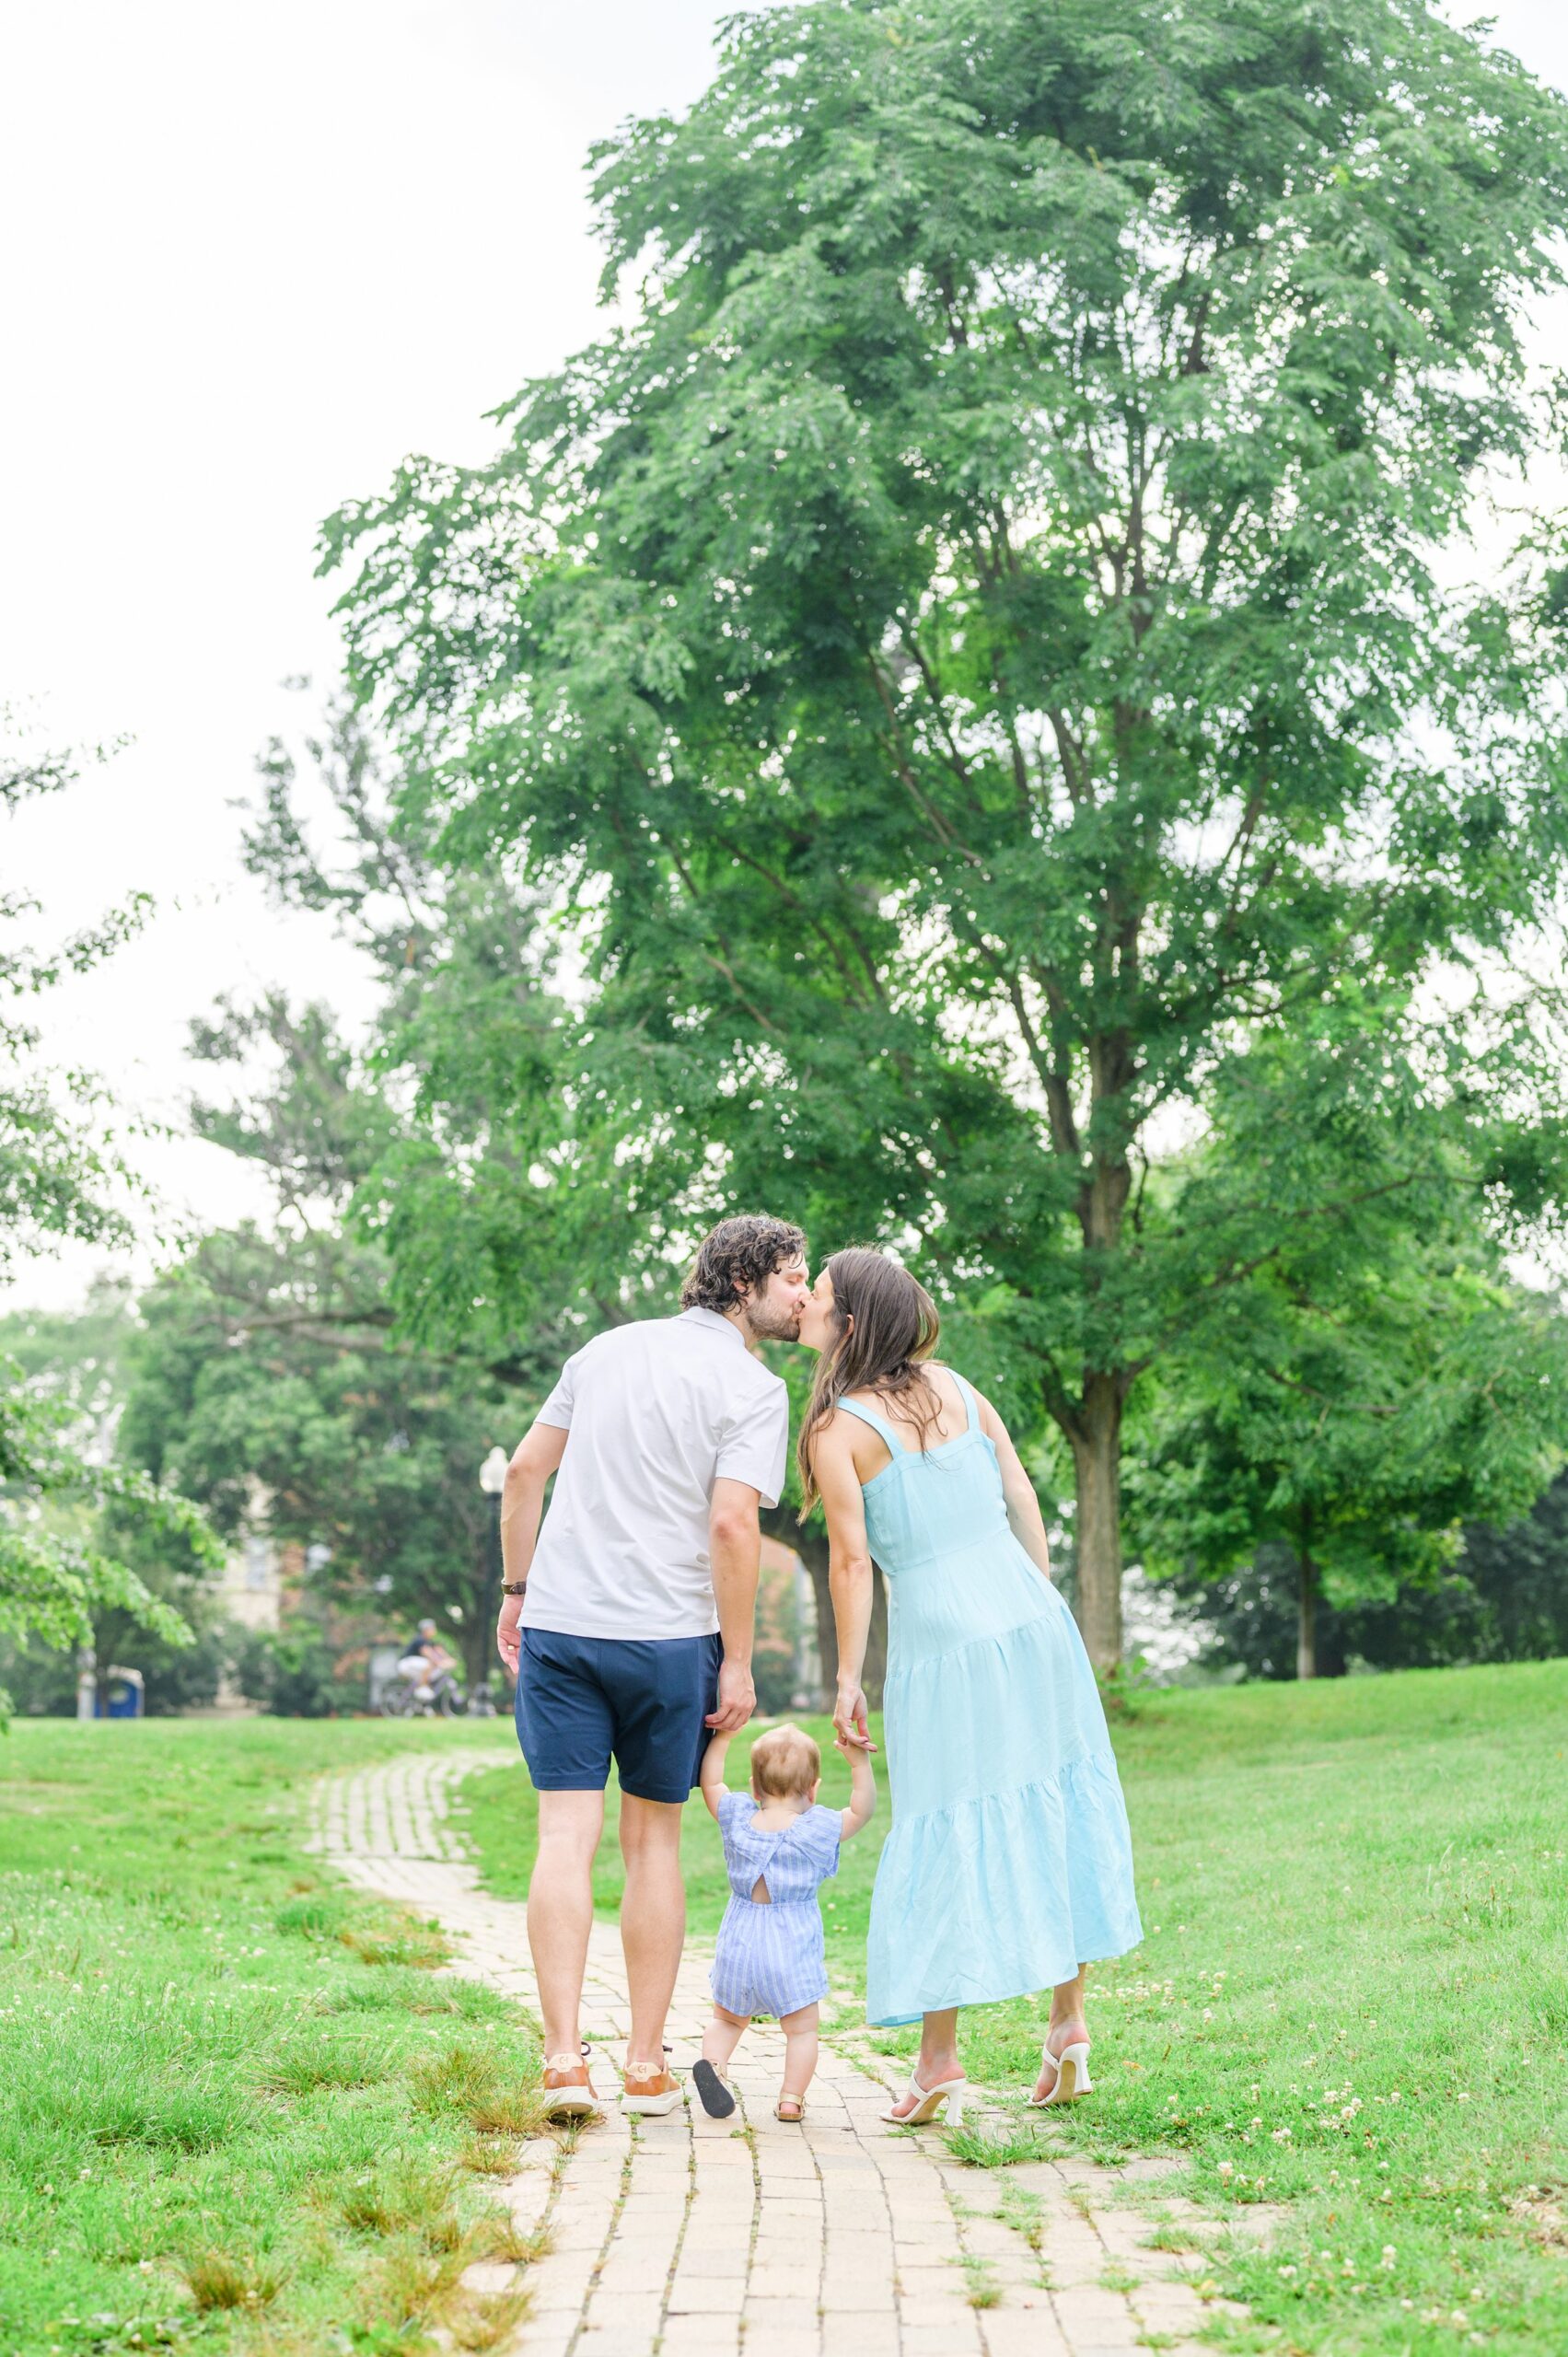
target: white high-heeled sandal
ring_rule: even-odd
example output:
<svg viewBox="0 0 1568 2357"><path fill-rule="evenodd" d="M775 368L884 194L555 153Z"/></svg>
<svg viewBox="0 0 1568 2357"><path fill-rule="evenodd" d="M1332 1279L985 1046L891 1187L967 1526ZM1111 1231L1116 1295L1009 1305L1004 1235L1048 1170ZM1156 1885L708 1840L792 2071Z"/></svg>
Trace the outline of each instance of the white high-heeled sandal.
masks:
<svg viewBox="0 0 1568 2357"><path fill-rule="evenodd" d="M1041 2108L1061 2102L1071 2101L1093 2090L1087 2066L1089 2045L1086 2040L1069 2044L1059 2058L1051 2052L1048 2042L1042 2049L1041 2072L1049 2065L1056 2073L1051 2084L1044 2096L1030 2096L1026 2100L1026 2107Z"/></svg>
<svg viewBox="0 0 1568 2357"><path fill-rule="evenodd" d="M917 2099L910 2111L901 2114L889 2107L879 2116L883 2120L896 2126L915 2126L926 2124L934 2119L939 2106L946 2105L945 2124L958 2127L962 2123L965 2098L969 2084L964 2074L928 2089L923 2087L912 2073L906 2094Z"/></svg>

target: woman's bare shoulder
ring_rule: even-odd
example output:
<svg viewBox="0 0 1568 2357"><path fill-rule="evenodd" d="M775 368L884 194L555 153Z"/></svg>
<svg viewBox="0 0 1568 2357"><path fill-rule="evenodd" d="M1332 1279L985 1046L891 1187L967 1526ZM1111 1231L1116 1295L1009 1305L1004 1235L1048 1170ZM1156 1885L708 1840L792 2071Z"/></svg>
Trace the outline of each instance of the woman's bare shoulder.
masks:
<svg viewBox="0 0 1568 2357"><path fill-rule="evenodd" d="M814 1426L810 1434L809 1446L814 1456L821 1447L839 1448L850 1443L857 1432L865 1429L861 1420L844 1411L841 1403L834 1403Z"/></svg>

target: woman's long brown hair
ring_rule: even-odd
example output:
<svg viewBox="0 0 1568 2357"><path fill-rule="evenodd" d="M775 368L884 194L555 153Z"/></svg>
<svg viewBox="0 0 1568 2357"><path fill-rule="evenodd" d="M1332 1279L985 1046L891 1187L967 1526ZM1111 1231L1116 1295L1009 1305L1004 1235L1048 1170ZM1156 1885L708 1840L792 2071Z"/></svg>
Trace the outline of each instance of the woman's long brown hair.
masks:
<svg viewBox="0 0 1568 2357"><path fill-rule="evenodd" d="M821 1354L796 1450L805 1519L819 1495L811 1462L813 1436L846 1393L865 1390L897 1401L915 1426L922 1453L941 1415L941 1400L922 1370L936 1346L941 1325L929 1295L907 1271L877 1250L854 1247L832 1255L825 1264L833 1288L833 1313L837 1331Z"/></svg>

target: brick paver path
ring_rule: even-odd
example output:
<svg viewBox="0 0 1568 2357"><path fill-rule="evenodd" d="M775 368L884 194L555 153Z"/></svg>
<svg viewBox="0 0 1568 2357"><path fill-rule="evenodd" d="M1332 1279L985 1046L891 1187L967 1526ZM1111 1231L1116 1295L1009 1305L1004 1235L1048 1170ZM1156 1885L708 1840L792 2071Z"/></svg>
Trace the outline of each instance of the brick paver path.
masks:
<svg viewBox="0 0 1568 2357"><path fill-rule="evenodd" d="M1202 2240L1218 2229L1159 2181L1171 2165L1153 2160L1109 2170L1070 2156L982 2171L956 2164L937 2132L895 2133L880 2121L894 2066L824 2048L803 2129L773 2120L783 2048L776 2029L749 2031L736 2060L737 2119L712 2123L694 2102L667 2119L627 2122L613 2105L565 2151L551 2137L525 2146L505 2195L520 2226L548 2230L549 2254L521 2272L499 2264L470 2270L475 2288L495 2292L527 2283L529 2311L509 2350L524 2357L1140 2357L1151 2339L1176 2357L1210 2357L1192 2338L1214 2301L1200 2297ZM311 1845L354 1881L438 1919L459 1948L459 1970L531 2003L523 1906L483 1894L449 1817L449 1798L464 1773L497 1763L494 1752L407 1759L321 1782ZM610 2049L594 2061L596 2085L611 2098L627 2017L621 1945L613 1925L594 1923L586 1991L585 2034ZM691 1943L668 2029L678 2070L693 2060L709 2008L705 1952ZM1154 2211L1196 2237L1199 2262L1144 2247Z"/></svg>

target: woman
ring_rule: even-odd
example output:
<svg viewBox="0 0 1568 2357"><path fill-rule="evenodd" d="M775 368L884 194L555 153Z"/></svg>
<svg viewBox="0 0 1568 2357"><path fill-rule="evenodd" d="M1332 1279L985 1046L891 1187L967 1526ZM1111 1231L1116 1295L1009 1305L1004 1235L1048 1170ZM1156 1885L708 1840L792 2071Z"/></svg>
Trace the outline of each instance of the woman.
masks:
<svg viewBox="0 0 1568 2357"><path fill-rule="evenodd" d="M1050 2022L1032 2105L1071 2100L1089 2089L1083 1974L1087 1961L1120 1955L1141 1940L1126 1815L1096 1681L1070 1610L1051 1580L1045 1531L1035 1493L999 1416L958 1375L932 1362L939 1324L928 1295L906 1271L877 1251L852 1248L830 1258L817 1283L799 1337L821 1357L798 1448L804 1499L821 1498L828 1523L840 1669L835 1727L864 1744L866 1705L860 1681L871 1609L874 1557L889 1580L889 1660L884 1699L893 1820L877 1871L869 1934L867 2010L873 2025L923 2024L920 2052L908 2091L885 2116L900 2122L960 2117L966 2084L956 2043L958 2008L1053 1989Z"/></svg>

